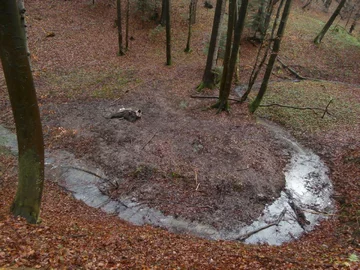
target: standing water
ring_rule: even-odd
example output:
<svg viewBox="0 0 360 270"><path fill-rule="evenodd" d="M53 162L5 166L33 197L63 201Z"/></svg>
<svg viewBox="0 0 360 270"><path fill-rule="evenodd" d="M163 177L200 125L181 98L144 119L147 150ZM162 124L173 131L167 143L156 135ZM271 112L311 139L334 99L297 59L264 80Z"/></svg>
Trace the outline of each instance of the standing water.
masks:
<svg viewBox="0 0 360 270"><path fill-rule="evenodd" d="M81 200L91 207L99 208L108 213L117 214L120 218L137 225L148 224L165 228L172 232L179 233L189 233L203 238L212 239L238 240L253 244L260 243L266 243L276 245L296 239L304 233L313 229L327 214L335 210L331 200L332 188L330 180L327 175L328 169L316 154L297 143L292 137L279 127L271 123L262 120L258 122L271 130L278 139L284 141L288 146L291 156L290 162L284 170L286 185L279 198L271 204L266 206L260 217L251 224L228 230L222 229L218 230L209 225L165 215L159 211L137 202L135 198L122 197L114 200L101 192L101 187L104 183L105 176L101 170L88 167L83 161L77 159L71 154L65 151L58 151L46 154L46 171L52 175L53 179L57 179L58 184L71 191L76 199ZM13 154L17 152L16 136L0 125L0 144L10 149Z"/></svg>

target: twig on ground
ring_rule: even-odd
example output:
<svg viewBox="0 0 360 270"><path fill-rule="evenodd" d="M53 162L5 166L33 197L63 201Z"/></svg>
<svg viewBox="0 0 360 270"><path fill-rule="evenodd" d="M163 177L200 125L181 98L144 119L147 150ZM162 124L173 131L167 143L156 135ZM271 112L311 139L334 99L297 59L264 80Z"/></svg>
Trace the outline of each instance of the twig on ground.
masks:
<svg viewBox="0 0 360 270"><path fill-rule="evenodd" d="M200 96L192 95L189 97L193 98L208 99L217 99L220 97L216 96ZM233 101L240 102L240 100L238 99L232 98L228 98L229 101Z"/></svg>
<svg viewBox="0 0 360 270"><path fill-rule="evenodd" d="M194 171L195 175L195 180L196 186L195 191L197 191L200 185L200 183L198 183L198 177L197 170L195 167Z"/></svg>
<svg viewBox="0 0 360 270"><path fill-rule="evenodd" d="M332 99L328 104L325 109L316 107L300 107L287 105L277 104L279 103L263 104L259 105L259 107L269 107L276 106L280 107L293 109L300 110L312 110L317 115L316 110L324 112L324 116L326 114L333 115L328 111L328 107L332 101Z"/></svg>
<svg viewBox="0 0 360 270"><path fill-rule="evenodd" d="M257 229L255 230L240 236L235 239L235 240L242 241L246 240L246 239L255 234L270 227L274 226L278 226L279 224L283 218L286 212L286 208L284 208L282 212L280 214L278 218L273 222Z"/></svg>
<svg viewBox="0 0 360 270"><path fill-rule="evenodd" d="M155 136L156 136L157 132L156 131L153 135L141 149L142 150L150 143Z"/></svg>
<svg viewBox="0 0 360 270"><path fill-rule="evenodd" d="M92 175L109 183L114 187L117 188L118 186L110 181L110 179L105 178L95 173L88 170L72 166L62 166L63 168L67 168L76 170L84 172Z"/></svg>
<svg viewBox="0 0 360 270"><path fill-rule="evenodd" d="M321 118L324 118L325 114L328 113L328 108L331 103L332 103L333 99L331 99L328 103Z"/></svg>

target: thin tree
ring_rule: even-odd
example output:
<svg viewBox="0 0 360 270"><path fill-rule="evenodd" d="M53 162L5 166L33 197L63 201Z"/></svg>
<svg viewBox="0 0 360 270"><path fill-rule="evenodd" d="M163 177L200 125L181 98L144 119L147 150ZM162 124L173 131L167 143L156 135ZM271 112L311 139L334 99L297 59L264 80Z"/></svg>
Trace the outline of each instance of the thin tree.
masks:
<svg viewBox="0 0 360 270"><path fill-rule="evenodd" d="M129 24L130 8L130 0L127 0L126 11L126 27L125 32L126 38L125 36L126 43L125 48L126 52L129 48Z"/></svg>
<svg viewBox="0 0 360 270"><path fill-rule="evenodd" d="M329 29L331 25L332 25L336 18L340 13L341 10L344 6L346 2L346 0L341 0L341 1L336 9L332 15L329 19L328 21L320 32L316 37L314 40L315 45L316 44L320 44L323 38Z"/></svg>
<svg viewBox="0 0 360 270"><path fill-rule="evenodd" d="M226 41L232 43L231 54L229 56L227 61L228 63L226 68L224 63L224 69L219 96L219 100L213 107L218 109L220 111L224 110L228 111L229 107L228 102L232 81L233 75L235 70L235 66L237 61L240 44L241 36L244 28L246 16L248 5L249 0L242 0L240 9L238 13L238 18L235 26L233 42L229 39ZM235 0L235 11L237 8L237 4ZM229 46L227 42L227 50ZM232 1L229 2L232 4ZM229 14L230 16L230 9Z"/></svg>
<svg viewBox="0 0 360 270"><path fill-rule="evenodd" d="M26 39L23 28L22 30L20 17L16 1L0 1L0 56L5 77L15 122L19 152L18 161L19 170L18 177L19 181L15 198L10 211L16 216L22 216L30 223L36 223L39 217L44 178L44 150L42 129L34 84L29 61L26 48Z"/></svg>
<svg viewBox="0 0 360 270"><path fill-rule="evenodd" d="M122 30L121 7L121 0L117 0L117 17L118 35L118 40L119 50L118 54L119 56L123 56L125 53L124 54L123 43Z"/></svg>
<svg viewBox="0 0 360 270"><path fill-rule="evenodd" d="M203 76L202 81L197 88L198 92L204 88L208 88L213 89L215 86L215 78L214 69L216 65L217 56L220 39L220 34L221 24L224 16L225 10L225 6L226 0L217 0L216 5L214 17L212 30L207 59L206 65Z"/></svg>
<svg viewBox="0 0 360 270"><path fill-rule="evenodd" d="M166 0L166 6L165 10L166 18L166 65L170 65L172 64L171 53L171 34L170 15L170 0Z"/></svg>
<svg viewBox="0 0 360 270"><path fill-rule="evenodd" d="M197 6L197 4L198 0L191 0L190 3L192 6L191 11L192 9L191 24L195 24L196 22Z"/></svg>
<svg viewBox="0 0 360 270"><path fill-rule="evenodd" d="M190 46L190 45L192 30L193 19L194 15L195 7L194 3L196 3L196 1L195 0L191 0L189 6L189 13L188 30L188 35L186 47L184 51L184 52L188 52L187 53L191 51Z"/></svg>
<svg viewBox="0 0 360 270"><path fill-rule="evenodd" d="M161 26L165 26L166 24L166 4L167 0L162 0L162 8L161 12L160 21Z"/></svg>
<svg viewBox="0 0 360 270"><path fill-rule="evenodd" d="M277 29L277 34L275 39L274 42L272 50L263 79L262 83L260 87L259 92L254 101L250 104L249 109L251 113L254 113L260 104L263 97L267 89L268 83L271 76L272 70L274 65L280 49L280 45L283 37L290 11L291 7L292 0L286 0L278 30Z"/></svg>

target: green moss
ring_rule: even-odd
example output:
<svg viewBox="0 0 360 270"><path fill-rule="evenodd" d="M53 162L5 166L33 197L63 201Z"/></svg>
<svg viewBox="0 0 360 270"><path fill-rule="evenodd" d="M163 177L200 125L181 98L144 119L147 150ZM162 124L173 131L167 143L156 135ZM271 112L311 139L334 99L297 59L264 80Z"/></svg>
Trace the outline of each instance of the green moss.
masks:
<svg viewBox="0 0 360 270"><path fill-rule="evenodd" d="M359 122L360 108L359 102L352 100L350 95L346 92L352 90L347 87L339 84L309 81L303 81L298 83L288 82L276 83L269 86L269 90L265 95L262 104L267 104L276 103L284 105L288 105L298 107L316 107L325 109L326 106L331 99L333 100L329 107L329 111L332 115L326 115L321 119L322 112L318 110L316 114L311 110L300 110L277 107L260 107L256 112L257 115L271 119L284 125L292 129L297 132L304 133L308 132L315 133L322 131L329 131L335 127L347 126L351 126Z"/></svg>
<svg viewBox="0 0 360 270"><path fill-rule="evenodd" d="M28 222L33 224L37 223L40 211L41 200L43 185L44 178L42 165L39 159L34 150L31 149L19 156L19 181L15 198L11 208L11 212L16 216L20 216L25 218Z"/></svg>

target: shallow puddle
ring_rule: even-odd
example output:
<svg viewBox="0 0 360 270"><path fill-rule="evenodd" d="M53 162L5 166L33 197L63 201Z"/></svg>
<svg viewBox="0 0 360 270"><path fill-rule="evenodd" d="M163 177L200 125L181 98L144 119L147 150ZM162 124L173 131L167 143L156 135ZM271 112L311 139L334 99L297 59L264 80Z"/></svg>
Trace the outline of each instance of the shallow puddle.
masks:
<svg viewBox="0 0 360 270"><path fill-rule="evenodd" d="M144 204L137 202L135 198L122 197L114 200L105 195L101 191L104 185L109 185L110 180L106 180L105 174L99 169L89 167L86 163L81 160L75 159L74 155L65 151L57 151L46 154L46 173L51 175L60 185L72 192L75 198L83 201L89 206L99 208L108 213L117 214L120 218L137 225L148 224L165 228L174 233L187 233L209 239L239 240L248 243L265 243L276 245L296 239L304 233L312 230L321 220L334 211L334 207L331 199L332 185L328 176L328 169L316 154L297 143L288 133L278 126L259 119L259 124L263 125L273 132L276 138L286 143L291 159L284 171L286 182L285 190L281 192L281 196L271 204L266 206L261 215L251 224L247 226L240 226L231 230L218 230L209 225L170 216L166 216L158 210L150 208ZM9 148L12 152L17 153L16 136L0 125L0 144Z"/></svg>

